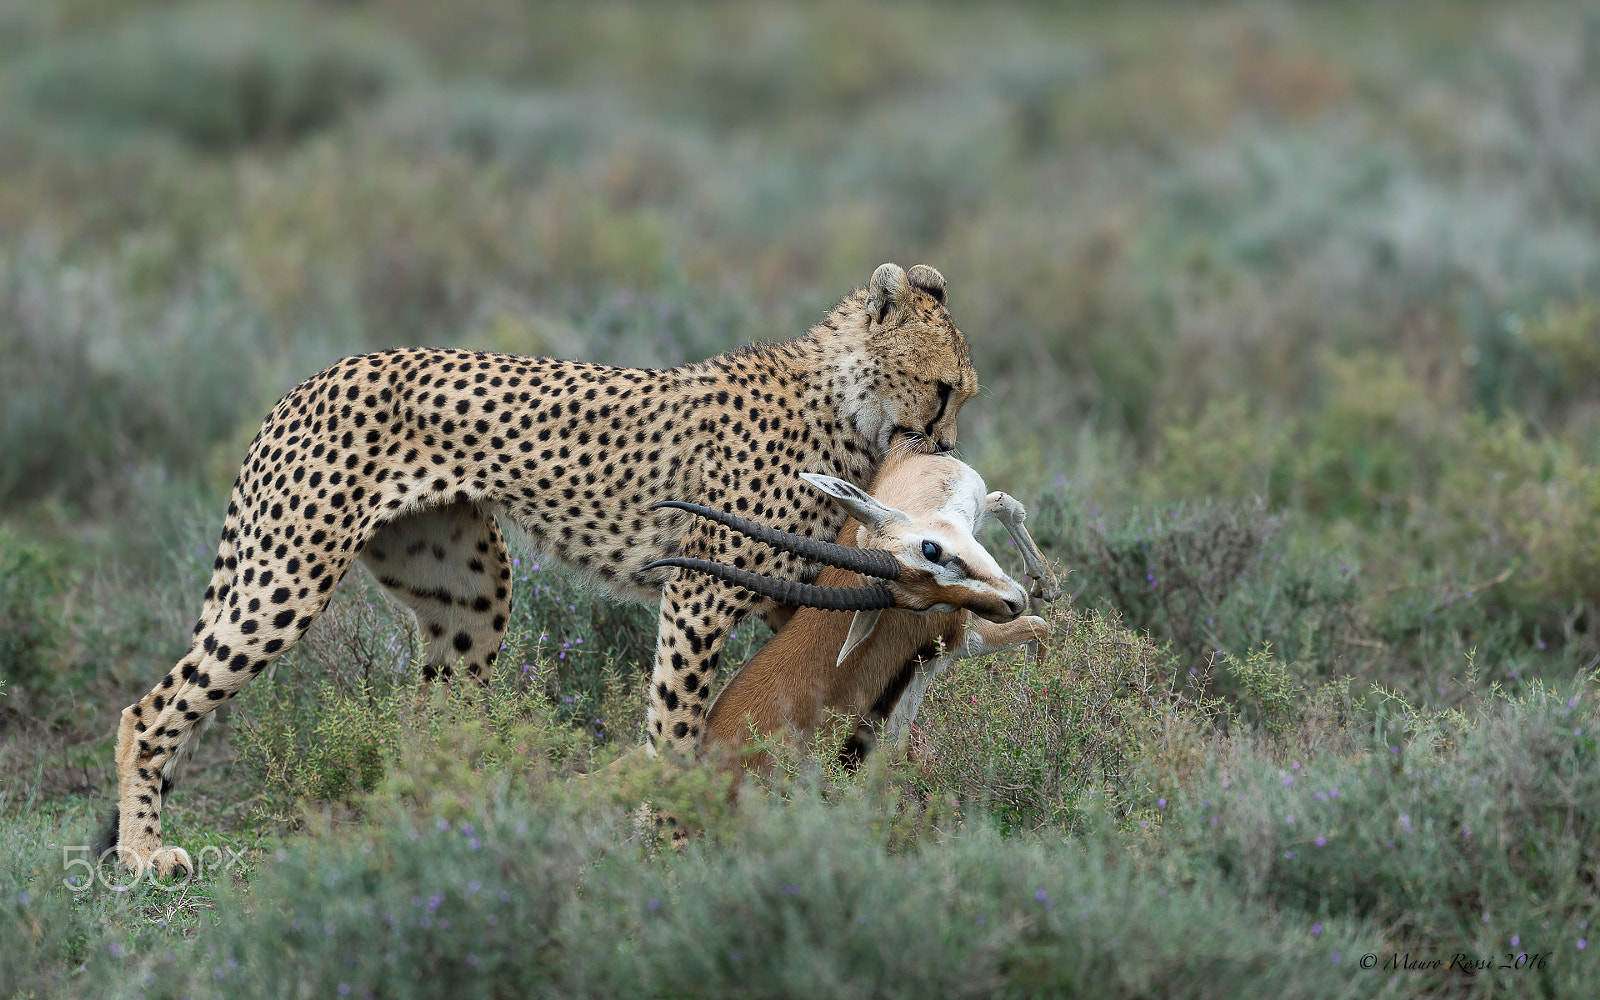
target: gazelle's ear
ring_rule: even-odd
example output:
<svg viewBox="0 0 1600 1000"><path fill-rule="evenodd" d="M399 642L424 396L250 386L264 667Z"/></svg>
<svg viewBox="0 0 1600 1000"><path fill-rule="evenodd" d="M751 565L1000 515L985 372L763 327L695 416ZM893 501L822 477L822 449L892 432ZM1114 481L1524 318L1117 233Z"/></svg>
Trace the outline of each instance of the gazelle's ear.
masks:
<svg viewBox="0 0 1600 1000"><path fill-rule="evenodd" d="M861 489L848 482L826 475L804 472L799 475L812 486L837 500L856 520L877 530L891 523L909 523L909 516L898 510L884 505Z"/></svg>
<svg viewBox="0 0 1600 1000"><path fill-rule="evenodd" d="M836 661L836 666L842 666L852 652L870 636L881 614L881 609L855 612L849 631Z"/></svg>

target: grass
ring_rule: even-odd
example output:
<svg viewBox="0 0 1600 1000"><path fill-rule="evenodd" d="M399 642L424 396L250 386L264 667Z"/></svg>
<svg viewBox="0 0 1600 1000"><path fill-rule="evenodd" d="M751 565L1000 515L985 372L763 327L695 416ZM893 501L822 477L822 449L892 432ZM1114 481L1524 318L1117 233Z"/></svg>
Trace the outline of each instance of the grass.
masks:
<svg viewBox="0 0 1600 1000"><path fill-rule="evenodd" d="M465 993L1196 995L1593 995L1597 802L1593 756L1600 505L1600 21L1577 3L1178 5L629 4L219 3L0 0L0 768L0 995L409 994L446 969ZM996 487L1020 496L1069 590L1044 656L967 663L932 691L909 747L851 775L829 765L825 746L773 748L786 767L732 815L715 780L633 764L591 776L639 738L654 613L610 603L521 552L510 635L491 694L420 691L410 622L356 573L307 640L228 709L167 821L173 840L232 860L181 886L65 886L106 804L114 715L172 664L197 606L229 483L263 412L297 381L345 354L400 344L443 344L665 366L755 340L788 340L885 259L940 267L985 389L962 413L962 453ZM704 830L685 855L658 850L629 814L647 796ZM1423 961L1470 954L1490 969L1386 968L1404 954ZM766 636L749 626L726 657L742 661Z"/></svg>

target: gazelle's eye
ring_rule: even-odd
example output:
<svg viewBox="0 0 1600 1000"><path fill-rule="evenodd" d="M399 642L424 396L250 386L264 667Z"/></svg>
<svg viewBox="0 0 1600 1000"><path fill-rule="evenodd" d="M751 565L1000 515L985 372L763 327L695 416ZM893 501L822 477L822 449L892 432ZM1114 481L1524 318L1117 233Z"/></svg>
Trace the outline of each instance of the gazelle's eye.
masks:
<svg viewBox="0 0 1600 1000"><path fill-rule="evenodd" d="M922 554L928 561L937 563L942 553L941 547L936 543L929 540L925 540L922 545Z"/></svg>

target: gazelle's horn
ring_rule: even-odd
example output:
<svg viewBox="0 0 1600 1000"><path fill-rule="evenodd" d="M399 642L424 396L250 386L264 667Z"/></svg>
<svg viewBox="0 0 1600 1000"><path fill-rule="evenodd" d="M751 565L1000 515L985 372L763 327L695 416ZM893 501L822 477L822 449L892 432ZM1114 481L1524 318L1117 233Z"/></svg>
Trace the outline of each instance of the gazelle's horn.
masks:
<svg viewBox="0 0 1600 1000"><path fill-rule="evenodd" d="M656 503L649 509L672 508L683 510L712 520L755 540L812 561L883 579L898 580L902 565L890 552L878 549L865 549L812 539L768 526L704 505L670 500Z"/></svg>
<svg viewBox="0 0 1600 1000"><path fill-rule="evenodd" d="M833 611L857 611L894 608L896 600L888 587L881 583L854 587L826 587L783 580L704 559L674 557L651 562L644 566L645 570L663 567L678 567L704 573L783 604L795 605Z"/></svg>

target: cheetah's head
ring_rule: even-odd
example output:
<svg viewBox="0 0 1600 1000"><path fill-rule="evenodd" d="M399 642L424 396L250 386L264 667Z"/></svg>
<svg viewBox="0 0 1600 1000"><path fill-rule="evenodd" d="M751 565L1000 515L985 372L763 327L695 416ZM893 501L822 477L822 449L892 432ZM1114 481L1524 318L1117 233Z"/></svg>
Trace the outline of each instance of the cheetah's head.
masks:
<svg viewBox="0 0 1600 1000"><path fill-rule="evenodd" d="M919 264L906 271L891 262L877 267L867 289L856 298L864 312L865 331L864 350L855 374L855 397L849 405L858 430L877 444L880 454L886 453L892 436L899 432L914 450L931 453L949 451L956 442L958 409L979 390L964 337L948 314L945 278L933 267Z"/></svg>

